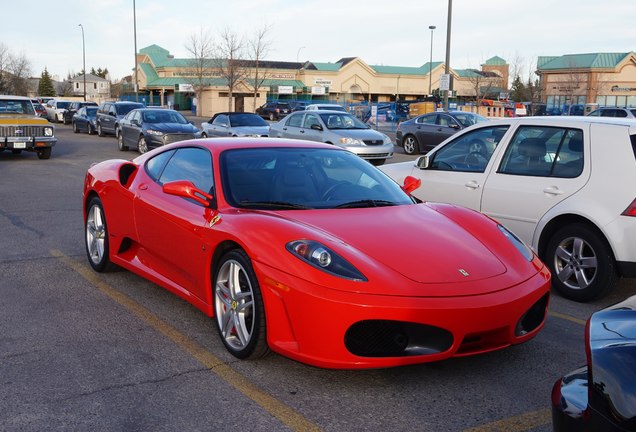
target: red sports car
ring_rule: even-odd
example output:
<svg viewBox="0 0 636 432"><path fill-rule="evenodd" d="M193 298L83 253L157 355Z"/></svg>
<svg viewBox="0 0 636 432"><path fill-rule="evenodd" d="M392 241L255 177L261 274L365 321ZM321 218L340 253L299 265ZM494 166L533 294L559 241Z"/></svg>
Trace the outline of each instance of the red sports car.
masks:
<svg viewBox="0 0 636 432"><path fill-rule="evenodd" d="M370 164L344 149L325 144L277 139L232 139L189 140L159 148L132 160L108 160L92 166L87 172L83 192L86 246L89 262L96 271L107 271L115 264L137 273L187 300L213 319L226 349L237 358L258 358L270 350L311 365L333 368L370 368L413 364L487 352L528 341L543 327L549 298L550 274L542 262L518 238L496 222L472 210L445 204L419 203L406 192L417 185L408 182L402 188Z"/></svg>

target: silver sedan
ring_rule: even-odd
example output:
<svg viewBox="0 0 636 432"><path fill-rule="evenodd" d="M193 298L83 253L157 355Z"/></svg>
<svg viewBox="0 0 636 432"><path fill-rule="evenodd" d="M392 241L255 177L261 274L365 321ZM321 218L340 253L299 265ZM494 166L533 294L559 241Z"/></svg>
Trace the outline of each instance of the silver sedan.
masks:
<svg viewBox="0 0 636 432"><path fill-rule="evenodd" d="M394 148L390 138L384 134L369 127L351 114L338 111L317 110L313 111L300 111L289 115L280 121L270 126L270 136L283 138L302 139L327 143L337 145L346 149L376 165L382 165L385 161L393 156Z"/></svg>
<svg viewBox="0 0 636 432"><path fill-rule="evenodd" d="M214 115L209 121L201 123L202 133L202 137L213 137L217 136L226 137L230 136L237 137L267 137L269 133L269 124L258 115L253 113L237 112L222 112Z"/></svg>

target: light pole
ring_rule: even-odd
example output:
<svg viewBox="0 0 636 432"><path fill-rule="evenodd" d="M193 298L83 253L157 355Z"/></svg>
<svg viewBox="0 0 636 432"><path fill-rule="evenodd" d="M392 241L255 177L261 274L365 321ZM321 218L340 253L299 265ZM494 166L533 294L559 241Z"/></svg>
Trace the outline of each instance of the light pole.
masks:
<svg viewBox="0 0 636 432"><path fill-rule="evenodd" d="M138 75L137 68L138 70L137 57L137 44L136 21L136 13L135 0L133 0L133 11L134 33L134 40L135 60L134 81L135 101L139 103L138 84Z"/></svg>
<svg viewBox="0 0 636 432"><path fill-rule="evenodd" d="M85 42L84 29L82 24L78 24L81 29L82 33L83 57L83 98L85 102L86 100L86 74L85 53Z"/></svg>
<svg viewBox="0 0 636 432"><path fill-rule="evenodd" d="M448 0L447 32L446 52L445 63L445 74L449 76L449 71L450 55L451 33L452 0ZM450 85L450 78L449 80L449 89L444 91L444 108L447 112L449 110L448 101L449 97Z"/></svg>
<svg viewBox="0 0 636 432"><path fill-rule="evenodd" d="M302 46L298 49L297 54L297 64L299 61L299 56L300 52L303 48L307 48L304 46Z"/></svg>
<svg viewBox="0 0 636 432"><path fill-rule="evenodd" d="M436 28L436 26L432 25L428 27L431 31L431 46L430 51L429 72L429 88L428 95L431 96L432 94L432 59L433 39L433 32Z"/></svg>

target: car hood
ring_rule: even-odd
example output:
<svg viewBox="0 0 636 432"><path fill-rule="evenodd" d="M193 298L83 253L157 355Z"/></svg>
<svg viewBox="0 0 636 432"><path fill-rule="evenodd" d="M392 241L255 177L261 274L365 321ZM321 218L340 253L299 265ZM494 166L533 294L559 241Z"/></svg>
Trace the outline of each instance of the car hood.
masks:
<svg viewBox="0 0 636 432"><path fill-rule="evenodd" d="M303 211L293 212L293 218L298 222L311 226L316 230L323 231L337 243L334 249L338 250L338 242L357 251L359 259L364 260L364 265L377 266L387 266L412 281L428 284L453 284L477 281L497 276L506 272L506 266L480 239L449 218L425 205L402 205L398 206L363 209L344 209L329 211Z"/></svg>
<svg viewBox="0 0 636 432"><path fill-rule="evenodd" d="M196 133L196 127L191 124L169 123L153 123L145 127L146 130L153 130L160 131L166 133Z"/></svg>
<svg viewBox="0 0 636 432"><path fill-rule="evenodd" d="M258 135L260 136L269 134L269 126L242 126L238 127L234 127L229 129L238 135Z"/></svg>

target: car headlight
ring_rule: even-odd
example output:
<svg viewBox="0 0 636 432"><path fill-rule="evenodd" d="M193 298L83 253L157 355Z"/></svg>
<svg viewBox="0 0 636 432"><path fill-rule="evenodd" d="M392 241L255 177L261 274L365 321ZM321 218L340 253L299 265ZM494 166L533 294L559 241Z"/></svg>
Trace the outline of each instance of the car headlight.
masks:
<svg viewBox="0 0 636 432"><path fill-rule="evenodd" d="M160 131L149 129L146 132L151 135L160 136L164 135L164 133Z"/></svg>
<svg viewBox="0 0 636 432"><path fill-rule="evenodd" d="M389 137L385 135L383 142L383 144L392 144L392 142L390 138L391 137Z"/></svg>
<svg viewBox="0 0 636 432"><path fill-rule="evenodd" d="M54 129L46 127L48 128L44 128L44 132L45 136L53 136L53 130Z"/></svg>
<svg viewBox="0 0 636 432"><path fill-rule="evenodd" d="M287 243L286 247L289 252L316 268L333 275L339 277L356 281L367 281L366 277L350 263L333 251L324 245L318 242L310 240L298 240Z"/></svg>
<svg viewBox="0 0 636 432"><path fill-rule="evenodd" d="M348 137L343 137L339 140L341 144L346 145L359 145L364 144L362 140L357 139Z"/></svg>
<svg viewBox="0 0 636 432"><path fill-rule="evenodd" d="M531 261L533 260L534 255L531 249L521 240L513 233L501 225L497 225L499 229L503 234L519 251L523 255L526 260Z"/></svg>

